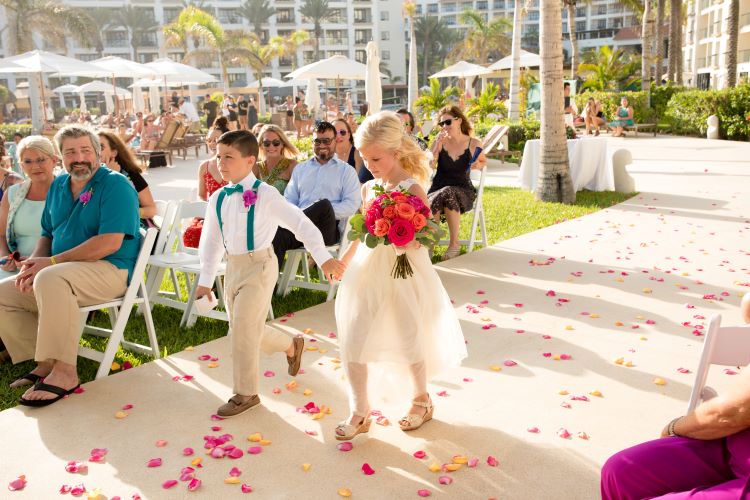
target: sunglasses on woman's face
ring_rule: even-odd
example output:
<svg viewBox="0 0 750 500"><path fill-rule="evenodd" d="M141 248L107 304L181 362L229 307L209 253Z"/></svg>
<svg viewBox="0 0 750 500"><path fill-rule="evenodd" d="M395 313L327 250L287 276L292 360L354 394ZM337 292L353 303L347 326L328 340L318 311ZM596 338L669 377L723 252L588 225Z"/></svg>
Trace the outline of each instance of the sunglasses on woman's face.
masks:
<svg viewBox="0 0 750 500"><path fill-rule="evenodd" d="M263 146L267 148L271 146L272 144L274 147L278 147L283 143L279 140L277 139L275 140L265 140L262 142Z"/></svg>
<svg viewBox="0 0 750 500"><path fill-rule="evenodd" d="M339 130L338 133L340 136L344 136L347 135L348 132L349 131L341 129L343 130Z"/></svg>
<svg viewBox="0 0 750 500"><path fill-rule="evenodd" d="M440 127L451 126L453 119L448 119L438 122L438 126Z"/></svg>

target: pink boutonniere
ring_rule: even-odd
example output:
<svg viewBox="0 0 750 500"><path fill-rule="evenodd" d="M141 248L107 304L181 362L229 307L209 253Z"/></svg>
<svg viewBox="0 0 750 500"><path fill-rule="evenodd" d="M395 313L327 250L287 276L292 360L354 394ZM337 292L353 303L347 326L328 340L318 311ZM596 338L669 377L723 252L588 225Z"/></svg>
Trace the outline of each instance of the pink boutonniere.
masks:
<svg viewBox="0 0 750 500"><path fill-rule="evenodd" d="M79 199L83 206L87 205L90 202L92 195L93 188L89 190L84 192L80 194Z"/></svg>
<svg viewBox="0 0 750 500"><path fill-rule="evenodd" d="M257 199L257 195L254 191L250 190L245 190L242 195L245 208L248 208L256 203Z"/></svg>

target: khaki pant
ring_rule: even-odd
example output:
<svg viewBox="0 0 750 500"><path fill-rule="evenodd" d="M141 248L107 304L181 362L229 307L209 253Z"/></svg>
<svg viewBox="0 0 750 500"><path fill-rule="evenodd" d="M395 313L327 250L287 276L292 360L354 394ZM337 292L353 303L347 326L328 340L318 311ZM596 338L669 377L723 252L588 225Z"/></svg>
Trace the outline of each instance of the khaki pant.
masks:
<svg viewBox="0 0 750 500"><path fill-rule="evenodd" d="M0 281L0 336L14 364L33 358L37 361L57 360L76 366L78 349L82 328L79 307L106 302L123 296L127 288L127 272L104 260L93 262L70 262L47 267L38 273L35 279L32 293L22 293L15 286L15 276Z"/></svg>
<svg viewBox="0 0 750 500"><path fill-rule="evenodd" d="M260 350L267 354L284 351L291 345L292 339L278 330L268 327L265 323L271 300L274 286L278 277L278 266L272 247L267 249L242 255L228 256L227 269L225 277L225 291L232 345L234 393L245 396L258 395L259 357Z"/></svg>

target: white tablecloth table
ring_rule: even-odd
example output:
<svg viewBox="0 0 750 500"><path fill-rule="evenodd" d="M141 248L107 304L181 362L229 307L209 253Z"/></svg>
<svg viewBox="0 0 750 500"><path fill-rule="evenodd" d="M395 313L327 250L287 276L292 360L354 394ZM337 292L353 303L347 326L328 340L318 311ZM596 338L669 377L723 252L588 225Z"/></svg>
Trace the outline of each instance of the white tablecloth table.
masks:
<svg viewBox="0 0 750 500"><path fill-rule="evenodd" d="M608 154L606 137L585 137L583 138L567 140L569 164L574 188L576 192L584 188L594 191L613 191L615 187L611 155ZM534 191L536 187L540 161L540 139L526 141L519 173L519 180L522 187L527 190Z"/></svg>

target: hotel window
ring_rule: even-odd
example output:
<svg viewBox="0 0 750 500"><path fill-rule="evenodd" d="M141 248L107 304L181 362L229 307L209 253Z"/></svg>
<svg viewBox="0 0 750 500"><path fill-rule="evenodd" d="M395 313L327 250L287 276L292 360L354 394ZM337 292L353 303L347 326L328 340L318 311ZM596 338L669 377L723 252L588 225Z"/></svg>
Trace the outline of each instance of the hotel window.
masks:
<svg viewBox="0 0 750 500"><path fill-rule="evenodd" d="M382 13L381 11L380 20L383 21L388 21L389 19L389 12L385 11L383 11Z"/></svg>
<svg viewBox="0 0 750 500"><path fill-rule="evenodd" d="M389 31L382 31L381 34L381 39L382 41L386 41L390 40L390 35Z"/></svg>
<svg viewBox="0 0 750 500"><path fill-rule="evenodd" d="M390 50L383 50L381 53L382 59L385 60L390 60Z"/></svg>

